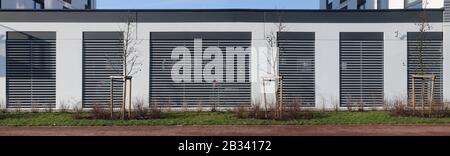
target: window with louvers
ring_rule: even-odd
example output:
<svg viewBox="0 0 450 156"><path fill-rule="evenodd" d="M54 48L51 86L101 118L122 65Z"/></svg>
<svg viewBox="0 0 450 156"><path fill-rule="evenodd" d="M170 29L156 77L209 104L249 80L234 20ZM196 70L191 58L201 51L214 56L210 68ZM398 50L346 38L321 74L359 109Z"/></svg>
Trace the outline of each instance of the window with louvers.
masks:
<svg viewBox="0 0 450 156"><path fill-rule="evenodd" d="M283 32L279 34L279 47L280 51L279 56L279 72L283 79L283 100L284 106L298 106L315 107L315 33L311 32Z"/></svg>
<svg viewBox="0 0 450 156"><path fill-rule="evenodd" d="M6 52L7 66L6 78L7 96L7 108L54 108L56 103L56 32L7 32Z"/></svg>
<svg viewBox="0 0 450 156"><path fill-rule="evenodd" d="M445 0L444 3L444 22L450 22L450 0Z"/></svg>
<svg viewBox="0 0 450 156"><path fill-rule="evenodd" d="M123 32L84 32L83 35L83 94L82 99L84 108L103 107L110 107L110 90L111 76L121 76L123 73L123 68L122 64L123 58ZM114 85L113 91L114 103L116 107L120 106L123 95L123 80L119 78L113 79Z"/></svg>
<svg viewBox="0 0 450 156"><path fill-rule="evenodd" d="M423 41L423 49L422 53L423 71L426 74L432 74L436 76L434 95L434 102L442 102L443 98L443 36L443 32L427 32L423 34L423 37L421 37L420 33L414 32L410 32L407 34L408 40L408 94L410 98L412 95L412 79L411 75L417 74L421 73L421 67L419 59L420 53L420 42ZM422 80L415 80L416 96L416 104L421 104L421 96ZM431 86L425 86L424 96L428 98L429 92L426 88L431 88ZM425 104L427 105L429 101L425 100Z"/></svg>
<svg viewBox="0 0 450 156"><path fill-rule="evenodd" d="M354 106L375 107L383 106L384 92L384 63L383 59L384 55L383 33L373 32L342 32L340 35L340 102L342 107Z"/></svg>
<svg viewBox="0 0 450 156"><path fill-rule="evenodd" d="M250 51L242 50L236 52L246 57L239 57L240 60L245 59L245 64L237 63L238 55L233 56L234 60L226 58L226 47L235 47L250 48L251 44L251 33L241 32L156 32L150 34L150 98L151 104L155 105L176 107L183 106L231 107L244 105L246 106L250 105L251 101L250 66ZM230 67L234 68L234 79L232 83L223 75L223 82L212 83L205 81L202 74L194 71L194 66L199 66L203 69L209 61L204 59L200 65L194 65L199 60L194 58L194 39L198 41L202 41L202 54L205 49L212 46L219 47L223 54L223 72L226 73L226 68ZM186 64L192 65L190 73L191 82L173 82L171 75L171 71L177 60L171 59L172 51L177 47L185 47L189 49L191 58L191 62ZM237 77L245 76L244 81L237 81ZM227 64L228 61L235 62L232 64Z"/></svg>

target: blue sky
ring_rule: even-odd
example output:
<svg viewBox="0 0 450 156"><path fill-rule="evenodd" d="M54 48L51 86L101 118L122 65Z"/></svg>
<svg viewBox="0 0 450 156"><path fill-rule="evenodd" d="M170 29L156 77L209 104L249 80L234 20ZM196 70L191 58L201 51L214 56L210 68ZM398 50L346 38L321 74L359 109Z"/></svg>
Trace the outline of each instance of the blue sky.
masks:
<svg viewBox="0 0 450 156"><path fill-rule="evenodd" d="M100 9L206 9L229 8L241 8L264 9L319 9L319 0L97 0L97 8Z"/></svg>

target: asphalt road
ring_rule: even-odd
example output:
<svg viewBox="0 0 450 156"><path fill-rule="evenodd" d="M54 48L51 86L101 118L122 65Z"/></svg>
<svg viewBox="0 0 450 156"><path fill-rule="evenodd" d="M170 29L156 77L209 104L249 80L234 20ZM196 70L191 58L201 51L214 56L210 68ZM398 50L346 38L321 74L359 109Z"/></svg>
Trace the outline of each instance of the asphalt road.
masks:
<svg viewBox="0 0 450 156"><path fill-rule="evenodd" d="M225 126L154 126L108 127L0 127L0 136L450 136L450 124L448 125L301 125L286 125L288 126L274 125L248 126L247 125Z"/></svg>

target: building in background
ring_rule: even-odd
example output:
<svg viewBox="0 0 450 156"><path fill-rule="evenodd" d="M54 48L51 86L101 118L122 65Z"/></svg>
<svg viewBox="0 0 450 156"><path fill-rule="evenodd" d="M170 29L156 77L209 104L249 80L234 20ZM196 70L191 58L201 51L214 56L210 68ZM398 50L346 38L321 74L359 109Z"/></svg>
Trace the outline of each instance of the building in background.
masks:
<svg viewBox="0 0 450 156"><path fill-rule="evenodd" d="M0 8L3 9L95 9L96 7L96 0L0 0Z"/></svg>
<svg viewBox="0 0 450 156"><path fill-rule="evenodd" d="M432 9L443 8L444 4L443 0L321 0L320 5L321 9L332 10L345 10L350 9L354 10L371 9L418 9L427 8Z"/></svg>

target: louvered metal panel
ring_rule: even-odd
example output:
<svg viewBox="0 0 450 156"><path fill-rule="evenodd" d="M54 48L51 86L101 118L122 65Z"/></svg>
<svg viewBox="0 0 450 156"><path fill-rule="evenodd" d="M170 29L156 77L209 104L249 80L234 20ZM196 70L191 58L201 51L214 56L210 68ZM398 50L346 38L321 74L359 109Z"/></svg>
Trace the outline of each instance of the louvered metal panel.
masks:
<svg viewBox="0 0 450 156"><path fill-rule="evenodd" d="M283 32L279 34L279 50L280 48L279 70L280 74L283 78L283 100L284 106L290 106L299 104L306 107L315 107L315 33L311 32Z"/></svg>
<svg viewBox="0 0 450 156"><path fill-rule="evenodd" d="M369 32L371 33L357 32L344 32L340 34L340 102L342 107L353 106L362 106L367 107L382 106L384 97L384 71L383 58L384 54L383 45L383 33Z"/></svg>
<svg viewBox="0 0 450 156"><path fill-rule="evenodd" d="M196 106L200 105L210 107L214 106L221 107L229 107L243 105L250 105L251 101L250 66L250 50L238 50L237 52L241 57L234 55L234 59L228 59L225 52L227 47L236 47L249 48L251 45L251 33L217 32L159 32L157 33L151 33L150 50L150 101L156 105L176 107L179 106ZM203 74L195 71L194 65L200 61L194 55L194 39L198 41L202 41L202 51L209 47L215 46L221 49L223 56L223 82L211 83L213 82L207 82L202 78ZM178 60L171 59L172 52L174 48L179 46L188 48L190 52L191 60L187 65L192 65L189 78L193 81L183 82L175 82L172 80L171 71L174 65ZM234 77L231 82L226 78L225 74L227 67L233 67ZM199 66L203 68L210 60L203 60ZM237 63L237 59L244 59L245 63L241 64ZM238 77L245 76L243 81L238 81ZM234 64L227 64L228 60Z"/></svg>
<svg viewBox="0 0 450 156"><path fill-rule="evenodd" d="M436 75L434 102L442 102L443 98L443 32L427 32L423 34L423 37L421 37L420 33L414 32L409 32L408 35L408 94L411 100L412 92L412 75L421 73L422 69L419 58L420 54L420 46L422 41L423 45L422 58L423 73ZM422 80L415 80L416 96L416 104L421 104L421 92ZM428 98L429 91L425 89L424 96ZM431 86L425 86L425 88L431 88ZM425 104L429 104L427 100L425 100Z"/></svg>
<svg viewBox="0 0 450 156"><path fill-rule="evenodd" d="M444 16L444 22L450 22L450 0L445 0L444 3L444 13L443 18Z"/></svg>
<svg viewBox="0 0 450 156"><path fill-rule="evenodd" d="M56 32L7 32L6 54L7 64L6 89L7 87L7 108L54 108L56 103Z"/></svg>
<svg viewBox="0 0 450 156"><path fill-rule="evenodd" d="M111 76L121 76L123 73L123 68L122 64L123 58L123 33L119 32L84 32L83 35L83 94L82 99L84 108L103 107L109 107L110 103L110 90ZM114 92L113 90L114 104L116 107L121 104L123 95L123 79L114 79Z"/></svg>

